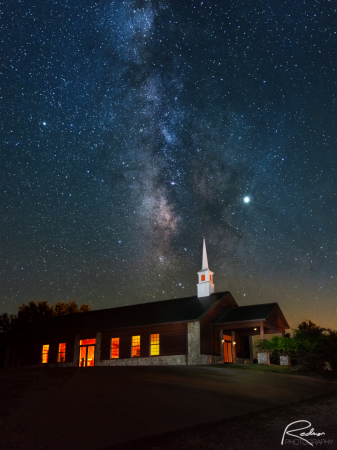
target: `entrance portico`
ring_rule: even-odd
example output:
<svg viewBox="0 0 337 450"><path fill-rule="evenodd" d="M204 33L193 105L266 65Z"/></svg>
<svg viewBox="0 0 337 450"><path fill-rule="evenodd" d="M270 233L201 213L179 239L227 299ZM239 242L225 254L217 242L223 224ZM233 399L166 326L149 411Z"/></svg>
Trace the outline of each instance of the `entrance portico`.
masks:
<svg viewBox="0 0 337 450"><path fill-rule="evenodd" d="M252 305L227 309L213 324L212 327L213 331L218 331L222 333L224 337L222 338L224 362L243 363L253 360L253 355L252 336L260 335L260 339L265 339L265 334L270 334L281 333L283 337L286 329L290 327L277 303L270 303L268 304ZM229 341L231 349L231 357L232 361L229 360L228 355ZM227 362L224 356L227 349Z"/></svg>

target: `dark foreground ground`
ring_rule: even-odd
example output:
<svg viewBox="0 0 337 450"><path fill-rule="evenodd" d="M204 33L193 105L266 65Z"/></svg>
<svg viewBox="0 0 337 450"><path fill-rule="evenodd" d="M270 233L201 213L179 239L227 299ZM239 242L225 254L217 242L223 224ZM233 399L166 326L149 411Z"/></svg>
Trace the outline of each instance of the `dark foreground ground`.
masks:
<svg viewBox="0 0 337 450"><path fill-rule="evenodd" d="M327 449L337 449L337 403L336 384L315 381L308 378L233 369L220 369L212 367L126 367L104 368L97 367L85 369L21 369L0 371L0 449L31 450L82 450L145 449L151 450L192 449L226 450L243 449L299 449L312 447L302 442L280 446L285 427L293 421L308 420L316 432L325 432L320 437L314 448Z"/></svg>

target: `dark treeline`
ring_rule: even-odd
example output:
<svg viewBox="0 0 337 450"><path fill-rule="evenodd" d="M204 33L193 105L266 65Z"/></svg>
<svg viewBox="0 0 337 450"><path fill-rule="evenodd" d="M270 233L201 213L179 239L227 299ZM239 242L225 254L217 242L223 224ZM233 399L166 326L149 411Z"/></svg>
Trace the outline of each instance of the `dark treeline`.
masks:
<svg viewBox="0 0 337 450"><path fill-rule="evenodd" d="M90 307L86 304L82 304L79 308L75 300L67 303L62 301L55 304L55 306L50 305L47 301L41 301L37 303L31 300L27 305L23 303L23 304L19 306L17 315L13 314L4 313L0 315L0 367L4 367L4 362L7 342L10 337L42 321L49 319L53 317L77 313L81 313L90 311Z"/></svg>

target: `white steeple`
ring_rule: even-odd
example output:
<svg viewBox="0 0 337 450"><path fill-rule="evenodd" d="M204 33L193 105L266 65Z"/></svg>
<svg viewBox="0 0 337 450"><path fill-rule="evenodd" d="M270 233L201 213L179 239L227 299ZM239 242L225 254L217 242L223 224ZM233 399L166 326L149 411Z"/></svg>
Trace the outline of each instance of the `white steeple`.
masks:
<svg viewBox="0 0 337 450"><path fill-rule="evenodd" d="M202 266L202 270L208 269L208 263L207 254L206 250L205 239L203 239L203 253Z"/></svg>
<svg viewBox="0 0 337 450"><path fill-rule="evenodd" d="M203 250L202 267L201 271L198 272L199 282L197 285L198 293L198 297L204 297L208 296L212 293L214 292L213 276L213 272L210 271L208 267L208 262L205 241L205 239L203 239Z"/></svg>

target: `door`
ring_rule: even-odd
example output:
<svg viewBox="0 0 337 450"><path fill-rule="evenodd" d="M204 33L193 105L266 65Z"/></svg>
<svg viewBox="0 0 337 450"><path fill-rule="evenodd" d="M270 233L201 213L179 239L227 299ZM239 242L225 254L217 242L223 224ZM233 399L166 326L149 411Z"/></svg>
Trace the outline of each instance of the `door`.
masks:
<svg viewBox="0 0 337 450"><path fill-rule="evenodd" d="M87 367L94 366L95 345L90 345L88 346L80 346L79 366L80 367Z"/></svg>
<svg viewBox="0 0 337 450"><path fill-rule="evenodd" d="M223 337L224 343L223 341L224 349L224 363L232 363L232 349L231 336L229 335L225 335L224 333Z"/></svg>

